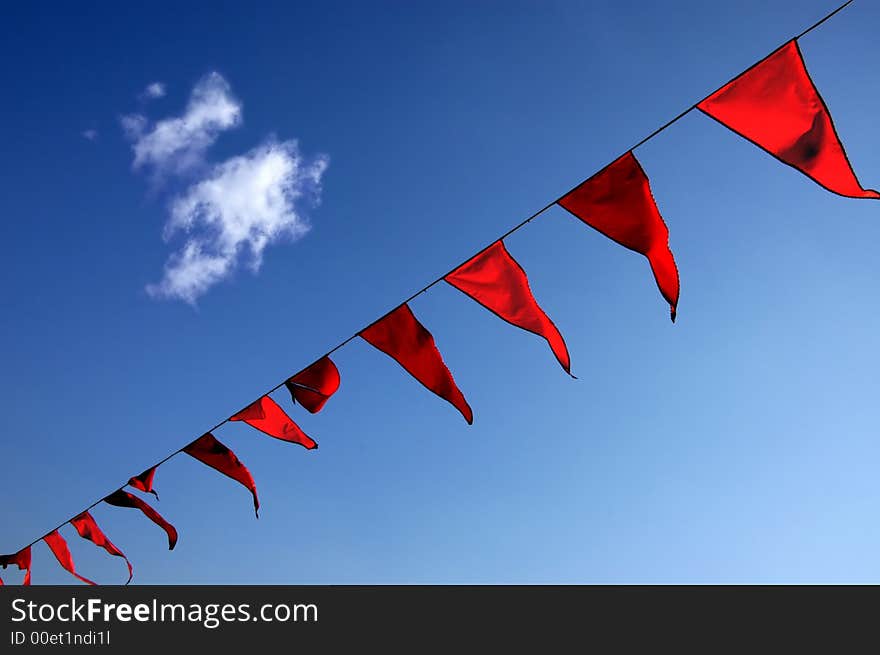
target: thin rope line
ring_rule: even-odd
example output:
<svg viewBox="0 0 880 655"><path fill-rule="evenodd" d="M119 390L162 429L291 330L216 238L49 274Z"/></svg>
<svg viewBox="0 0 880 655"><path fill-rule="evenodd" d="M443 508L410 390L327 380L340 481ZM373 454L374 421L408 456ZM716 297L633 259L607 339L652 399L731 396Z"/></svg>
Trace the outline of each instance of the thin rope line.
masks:
<svg viewBox="0 0 880 655"><path fill-rule="evenodd" d="M506 238L546 212L574 190L600 173L604 167L591 176L580 182L485 246L476 253L431 282L365 327L342 341L307 366L260 395L258 399L273 393L283 386L288 379L302 372L318 361L334 353L352 341L364 330L374 325L386 316L426 292L462 265L489 249L496 242ZM753 69L792 40L797 40L814 30L851 4L855 0L848 0L828 14L794 37L787 40L769 54L739 73L710 93L659 127L615 158L613 161L644 144L664 131L695 109L700 103L737 78ZM41 537L31 542L16 553L35 545L47 535L63 527L77 516L94 508L104 500L104 496ZM178 449L145 470L158 467L180 453L188 446L194 443L197 439ZM212 432L230 421L228 417L205 432ZM116 490L120 490L129 485L127 481ZM233 416L250 406L250 404L238 411Z"/></svg>

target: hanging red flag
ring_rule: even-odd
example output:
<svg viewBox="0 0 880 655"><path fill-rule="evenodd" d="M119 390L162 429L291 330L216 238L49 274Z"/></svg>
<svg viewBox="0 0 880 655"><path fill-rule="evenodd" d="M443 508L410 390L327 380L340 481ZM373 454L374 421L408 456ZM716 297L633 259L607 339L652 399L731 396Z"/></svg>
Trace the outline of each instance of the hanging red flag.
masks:
<svg viewBox="0 0 880 655"><path fill-rule="evenodd" d="M81 537L90 541L99 547L103 548L110 554L124 559L128 567L129 577L126 585L131 581L133 573L132 565L125 555L110 541L99 527L88 511L86 511L70 521L71 525L75 528Z"/></svg>
<svg viewBox="0 0 880 655"><path fill-rule="evenodd" d="M660 292L670 305L672 321L675 321L677 304L679 297L679 276L668 241L669 233L652 195L648 178L632 152L628 152L559 200L558 204L598 231L628 248L645 255L648 259Z"/></svg>
<svg viewBox="0 0 880 655"><path fill-rule="evenodd" d="M57 530L56 530L42 538L49 547L61 566L78 579L90 585L96 585L96 583L78 574L75 570L74 564L66 542Z"/></svg>
<svg viewBox="0 0 880 655"><path fill-rule="evenodd" d="M277 403L268 396L264 396L231 418L230 421L243 421L270 436L286 441L302 445L308 449L317 449L317 443L306 434L283 410Z"/></svg>
<svg viewBox="0 0 880 655"><path fill-rule="evenodd" d="M138 509L146 516L164 530L167 534L169 545L169 550L172 550L176 545L178 538L177 530L168 522L153 508L147 503L140 498L121 489L104 498L104 502L114 506Z"/></svg>
<svg viewBox="0 0 880 655"><path fill-rule="evenodd" d="M13 554L7 555L0 555L0 567L6 569L8 565L16 565L18 569L26 571L22 584L28 587L31 583L31 547L29 546Z"/></svg>
<svg viewBox="0 0 880 655"><path fill-rule="evenodd" d="M211 433L207 433L184 448L183 452L235 480L247 488L252 494L255 512L258 516L259 502L255 484L250 472L230 449L220 442Z"/></svg>
<svg viewBox="0 0 880 655"><path fill-rule="evenodd" d="M298 402L311 413L316 413L320 411L326 402L338 389L340 385L340 375L337 368L330 358L325 356L285 382L287 388L294 403Z"/></svg>
<svg viewBox="0 0 880 655"><path fill-rule="evenodd" d="M156 472L157 466L155 466L130 479L128 484L138 490L153 494L158 500L158 495L153 486L153 480Z"/></svg>
<svg viewBox="0 0 880 655"><path fill-rule="evenodd" d="M459 410L469 424L473 422L472 411L445 364L431 334L415 317L406 303L359 333L362 338L375 347L392 358L428 389L449 402Z"/></svg>
<svg viewBox="0 0 880 655"><path fill-rule="evenodd" d="M570 358L564 339L555 325L537 303L530 289L526 273L514 258L508 252L503 241L499 240L445 277L445 281L476 301L507 322L546 339L563 369L570 374Z"/></svg>
<svg viewBox="0 0 880 655"><path fill-rule="evenodd" d="M813 83L805 66L797 41L792 40L698 104L698 109L783 162L800 171L828 190L846 197L880 199L880 193L862 187L858 181L835 129L828 109Z"/></svg>

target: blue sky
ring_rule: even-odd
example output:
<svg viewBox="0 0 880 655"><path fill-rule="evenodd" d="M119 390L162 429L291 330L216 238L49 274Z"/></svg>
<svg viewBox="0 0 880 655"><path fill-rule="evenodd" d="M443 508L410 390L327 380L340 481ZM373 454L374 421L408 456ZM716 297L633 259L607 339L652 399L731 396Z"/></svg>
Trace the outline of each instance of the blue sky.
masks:
<svg viewBox="0 0 880 655"><path fill-rule="evenodd" d="M608 162L657 127L832 9L830 2L795 2L288 3L171 4L15 7L0 26L0 80L5 91L0 128L4 252L2 271L3 514L0 551L12 552L234 412ZM508 239L508 248L528 272L535 295L567 339L576 381L562 373L543 341L509 326L441 284L412 302L476 413L473 427L368 345L357 340L336 354L342 389L316 417L283 403L321 448L312 453L233 424L216 432L253 471L263 504L256 522L246 490L182 455L157 473L158 508L180 531L179 547L168 553L160 530L132 511L100 506L93 513L107 534L133 560L137 583L227 583L880 582L877 414L877 268L880 204L836 197L701 115L693 113L637 151L671 233L682 284L678 323L671 325L646 263L556 208ZM859 1L800 42L862 184L879 187L877 5ZM206 285L162 285L168 261L193 242L223 274ZM124 566L67 529L63 529L81 573L105 583L124 582ZM233 227L255 217L288 235L261 250L261 266ZM40 543L34 549L34 584L73 582ZM162 122L188 116L170 149L137 147ZM293 204L260 204L240 191L259 178L269 201L278 188L304 193ZM186 113L195 86L207 83L217 114ZM213 209L219 241L194 207ZM162 238L176 208L178 230ZM230 242L251 255L229 258Z"/></svg>

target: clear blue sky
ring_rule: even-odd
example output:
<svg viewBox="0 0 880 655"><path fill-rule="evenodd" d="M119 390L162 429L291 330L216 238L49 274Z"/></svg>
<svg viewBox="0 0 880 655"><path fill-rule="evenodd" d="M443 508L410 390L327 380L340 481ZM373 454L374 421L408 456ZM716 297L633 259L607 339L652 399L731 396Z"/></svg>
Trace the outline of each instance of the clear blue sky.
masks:
<svg viewBox="0 0 880 655"><path fill-rule="evenodd" d="M0 552L14 551L250 401L599 168L648 133L832 9L832 0L752 2L215 3L65 6L58 3L8 8L0 32L2 234L2 508ZM136 583L225 583L880 582L877 245L880 240L880 203L836 197L695 112L637 151L671 232L682 285L678 322L673 326L644 259L612 243L557 208L509 239L508 247L528 271L535 295L568 339L576 381L562 373L543 341L506 325L450 288L436 287L411 305L433 336L476 414L473 426L362 341L336 353L343 388L314 417L278 398L321 448L311 453L234 424L215 433L251 468L264 506L257 522L246 490L183 455L158 470L159 509L181 531L178 548L168 553L162 532L135 512L103 506L93 512L106 533L133 560ZM159 179L135 160L119 118L141 112L150 122L181 115L195 83L216 70L241 104L240 125L222 132L201 155L213 166L267 142L297 139L304 157L329 156L319 207L304 209L312 228L301 240L268 245L258 274L243 266L191 304L148 294L183 235L162 241L170 205L205 171ZM880 188L878 5L859 0L801 42L811 74L826 99L857 173L867 187ZM81 573L105 583L124 582L124 564L82 541L70 527L64 529ZM34 549L34 584L75 582L40 543ZM164 83L165 96L147 100L142 94L151 82Z"/></svg>

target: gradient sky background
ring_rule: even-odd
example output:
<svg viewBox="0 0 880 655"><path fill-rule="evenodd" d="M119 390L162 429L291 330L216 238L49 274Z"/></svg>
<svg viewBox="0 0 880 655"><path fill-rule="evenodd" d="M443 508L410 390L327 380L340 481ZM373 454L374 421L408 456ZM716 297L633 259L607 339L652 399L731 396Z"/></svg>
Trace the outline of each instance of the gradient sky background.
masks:
<svg viewBox="0 0 880 655"><path fill-rule="evenodd" d="M243 406L617 156L632 144L834 8L829 0L732 2L249 3L35 4L5 8L0 28L2 231L2 440L0 552L14 551ZM473 427L365 342L355 341L335 355L343 386L321 414L312 417L280 395L284 407L321 446L313 453L234 424L216 432L253 471L264 506L256 522L246 490L182 454L158 470L158 508L180 531L179 546L168 553L163 532L135 512L103 506L93 511L102 528L135 564L135 583L666 583L880 582L877 245L880 240L880 203L838 198L701 115L693 113L637 151L667 224L683 283L678 322L673 326L643 257L619 247L557 208L508 239L508 248L528 271L535 295L568 339L576 382L562 373L543 341L502 322L449 287L439 285L413 303L475 411ZM243 105L243 123L220 136L205 156L216 163L261 144L268 136L298 140L305 155L328 154L321 206L308 212L312 232L296 243L269 246L259 275L243 269L191 305L148 296L174 243L161 240L170 200L181 189L132 169L133 152L120 127L120 116L140 110L153 120L181 114L193 85L210 70L221 73ZM880 135L877 123L880 5L860 0L800 42L862 184L880 188ZM79 572L105 583L124 582L124 567L66 528ZM34 547L34 584L75 582L40 543ZM146 103L137 96L155 80L166 84L167 96Z"/></svg>

